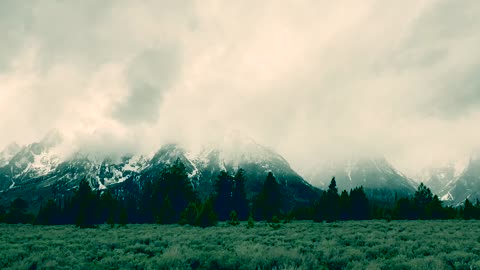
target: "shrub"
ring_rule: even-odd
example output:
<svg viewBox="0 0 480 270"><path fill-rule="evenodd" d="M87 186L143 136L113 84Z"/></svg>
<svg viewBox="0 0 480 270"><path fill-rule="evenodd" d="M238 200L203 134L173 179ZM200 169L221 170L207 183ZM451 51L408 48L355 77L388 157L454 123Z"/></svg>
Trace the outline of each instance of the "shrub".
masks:
<svg viewBox="0 0 480 270"><path fill-rule="evenodd" d="M247 229L254 228L255 224L254 220L252 216L249 216L247 223Z"/></svg>
<svg viewBox="0 0 480 270"><path fill-rule="evenodd" d="M233 226L236 226L240 224L240 222L238 220L237 213L235 211L231 211L230 214L230 216L231 220L227 223Z"/></svg>

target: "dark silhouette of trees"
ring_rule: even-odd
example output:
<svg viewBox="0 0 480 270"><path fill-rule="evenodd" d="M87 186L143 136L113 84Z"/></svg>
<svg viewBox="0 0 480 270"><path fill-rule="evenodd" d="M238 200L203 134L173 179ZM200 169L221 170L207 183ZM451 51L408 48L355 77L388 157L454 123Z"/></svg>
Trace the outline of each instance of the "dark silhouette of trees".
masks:
<svg viewBox="0 0 480 270"><path fill-rule="evenodd" d="M5 214L5 222L11 224L19 224L19 223L23 224L32 223L34 216L26 210L28 210L28 203L27 201L20 198L16 198L11 204L8 213Z"/></svg>
<svg viewBox="0 0 480 270"><path fill-rule="evenodd" d="M412 205L411 200L408 198L400 198L396 203L396 205L394 211L394 218L398 220L408 220L415 219L416 214L414 213L414 209Z"/></svg>
<svg viewBox="0 0 480 270"><path fill-rule="evenodd" d="M363 187L357 187L350 191L351 219L356 220L363 220L370 219L370 212L369 201L364 191Z"/></svg>
<svg viewBox="0 0 480 270"><path fill-rule="evenodd" d="M249 213L249 203L246 196L245 184L246 180L245 175L245 171L241 168L237 170L237 171L233 179L234 187L233 186L232 197L233 209L236 213L239 220L247 220Z"/></svg>
<svg viewBox="0 0 480 270"><path fill-rule="evenodd" d="M433 195L430 189L427 187L422 183L420 183L419 187L418 187L416 192L415 192L413 200L414 212L416 213L416 217L420 219L428 219L427 210L427 206L431 203L433 199Z"/></svg>
<svg viewBox="0 0 480 270"><path fill-rule="evenodd" d="M339 200L339 219L342 220L348 220L351 218L352 212L352 207L350 197L347 191L345 189L341 194Z"/></svg>
<svg viewBox="0 0 480 270"><path fill-rule="evenodd" d="M325 207L324 211L325 215L324 216L326 221L328 222L332 222L338 220L339 216L339 200L340 198L338 193L338 189L336 185L336 182L335 177L333 177L329 186L329 188L326 194L325 202L327 206Z"/></svg>
<svg viewBox="0 0 480 270"><path fill-rule="evenodd" d="M54 200L50 199L51 200L48 200L45 206L41 207L35 221L35 224L46 225L59 225L63 223L62 220L62 211L60 207Z"/></svg>
<svg viewBox="0 0 480 270"><path fill-rule="evenodd" d="M232 197L233 187L233 178L227 171L222 171L218 176L218 178L215 184L215 190L216 192L214 200L214 208L220 221L225 221L229 219L229 215L233 208L233 201Z"/></svg>
<svg viewBox="0 0 480 270"><path fill-rule="evenodd" d="M213 199L211 196L210 198L206 200L206 202L202 205L197 217L196 221L196 225L201 227L203 228L207 227L214 226L217 224L217 218L213 205Z"/></svg>
<svg viewBox="0 0 480 270"><path fill-rule="evenodd" d="M162 170L159 181L153 184L152 207L157 222L163 224L168 224L179 223L182 211L188 206L190 202L197 202L198 200L197 196L194 190L187 173L185 167L181 161L178 158L173 165Z"/></svg>
<svg viewBox="0 0 480 270"><path fill-rule="evenodd" d="M463 219L468 220L473 219L475 218L475 214L476 210L474 206L470 201L468 198L467 198L464 203L463 212Z"/></svg>
<svg viewBox="0 0 480 270"><path fill-rule="evenodd" d="M427 205L426 210L427 218L430 219L447 219L448 217L446 210L443 208L442 203L439 199L437 195L435 195L430 203Z"/></svg>
<svg viewBox="0 0 480 270"><path fill-rule="evenodd" d="M262 189L258 197L257 206L257 210L262 217L267 221L271 221L273 216L277 216L281 214L282 196L279 183L276 180L272 172L269 172L267 176Z"/></svg>
<svg viewBox="0 0 480 270"><path fill-rule="evenodd" d="M77 227L84 228L89 228L93 227L96 222L97 199L90 186L88 182L84 178L80 183L78 188L72 200L73 208L75 212L75 223Z"/></svg>

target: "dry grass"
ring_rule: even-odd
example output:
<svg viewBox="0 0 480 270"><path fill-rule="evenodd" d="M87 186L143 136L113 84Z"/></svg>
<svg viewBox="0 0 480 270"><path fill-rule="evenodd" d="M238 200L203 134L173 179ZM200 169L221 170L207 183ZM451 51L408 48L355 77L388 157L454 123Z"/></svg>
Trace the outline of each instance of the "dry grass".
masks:
<svg viewBox="0 0 480 270"><path fill-rule="evenodd" d="M123 228L110 228L104 225L97 229L78 229L72 226L60 226L0 225L0 269L109 269L323 269L480 269L480 221L455 221L395 221L387 223L383 221L342 222L327 224L308 222L296 222L281 225L280 229L276 230L264 223L257 223L254 229L247 229L245 223L235 227L224 224L204 229L195 227L172 225L129 225Z"/></svg>

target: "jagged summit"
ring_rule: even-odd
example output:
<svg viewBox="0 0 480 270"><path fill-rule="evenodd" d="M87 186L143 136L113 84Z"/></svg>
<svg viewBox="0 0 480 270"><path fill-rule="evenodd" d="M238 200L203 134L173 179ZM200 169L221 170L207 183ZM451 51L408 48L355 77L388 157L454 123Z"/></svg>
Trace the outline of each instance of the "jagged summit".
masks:
<svg viewBox="0 0 480 270"><path fill-rule="evenodd" d="M215 144L209 144L197 152L190 151L184 147L176 144L166 144L153 154L149 155L122 155L118 157L104 157L97 154L79 150L73 154L61 159L55 153L56 148L61 140L61 136L54 132L49 134L40 142L24 147L9 161L7 165L0 168L0 190L6 200L10 196L20 196L26 192L41 193L43 198L48 197L48 193L69 192L75 188L82 179L86 179L93 188L100 190L111 188L118 190L123 194L135 193L139 191L144 181L151 181L157 179L164 168L179 160L184 164L193 186L197 191L202 199L212 194L217 177L223 169L233 174L240 168L245 169L247 179L246 186L247 196L253 197L260 191L266 176L268 172L273 172L287 195L290 205L309 203L320 195L319 190L308 183L298 174L294 171L283 157L272 150L257 143L251 138L235 133L231 133L222 140Z"/></svg>

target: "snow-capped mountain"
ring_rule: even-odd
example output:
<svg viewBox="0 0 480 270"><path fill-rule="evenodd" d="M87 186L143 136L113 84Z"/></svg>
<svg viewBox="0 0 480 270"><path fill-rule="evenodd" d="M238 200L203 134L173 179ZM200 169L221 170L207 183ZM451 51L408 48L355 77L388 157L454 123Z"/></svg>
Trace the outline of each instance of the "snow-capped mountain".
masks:
<svg viewBox="0 0 480 270"><path fill-rule="evenodd" d="M435 194L443 196L447 195L446 193L462 174L465 170L468 164L468 160L458 160L458 161L445 164L446 165L427 168L424 169L415 177L417 181L422 182ZM445 199L447 200L448 195Z"/></svg>
<svg viewBox="0 0 480 270"><path fill-rule="evenodd" d="M166 144L152 155L126 155L119 157L104 157L80 151L66 158L58 156L55 150L60 141L59 136L49 135L40 142L24 147L8 161L6 165L0 168L0 191L4 200L16 197L23 197L28 193L35 194L34 198L39 201L49 197L53 193L67 193L72 191L82 179L86 179L92 187L99 190L110 188L126 193L137 193L145 180L155 180L163 169L178 160L184 164L193 186L198 192L201 198L205 198L212 193L214 184L220 171L225 170L233 174L240 168L245 169L247 178L246 187L247 195L251 197L260 191L266 176L271 170L288 195L290 203L306 203L318 197L320 193L318 189L309 184L293 170L285 159L270 149L260 145L249 138L228 134L221 143L208 145L198 152L191 152L176 144Z"/></svg>
<svg viewBox="0 0 480 270"><path fill-rule="evenodd" d="M59 133L55 132L51 132L39 142L33 143L27 146L21 147L14 145L6 149L2 155L5 159L3 161L3 165L0 169L0 191L6 188L12 188L26 181L46 175L55 170L60 162L60 158L55 148L61 143L62 139Z"/></svg>
<svg viewBox="0 0 480 270"><path fill-rule="evenodd" d="M319 194L319 190L308 183L297 173L293 170L288 162L280 155L271 149L257 143L249 137L244 136L239 133L229 133L220 144L206 146L193 160L198 171L199 190L201 194L205 195L213 192L213 184L221 170L225 170L231 173L235 172L240 168L244 169L247 177L246 188L248 194L253 195L259 193L268 172L273 172L277 180L288 195L290 201L298 203L306 203L311 200L317 198Z"/></svg>
<svg viewBox="0 0 480 270"><path fill-rule="evenodd" d="M360 158L353 158L342 161L332 162L328 164L318 167L314 172L310 174L308 178L311 182L320 183L320 187L327 189L333 176L335 177L337 185L339 191L347 190L348 191L356 187L363 186L369 196L379 200L392 201L397 196L407 196L413 194L416 187L416 183L397 170L383 157L364 157Z"/></svg>
<svg viewBox="0 0 480 270"><path fill-rule="evenodd" d="M450 204L455 206L463 203L467 198L472 201L473 200L480 199L480 157L475 156L470 159L468 164L461 174L458 175L448 182L439 194L443 200Z"/></svg>

